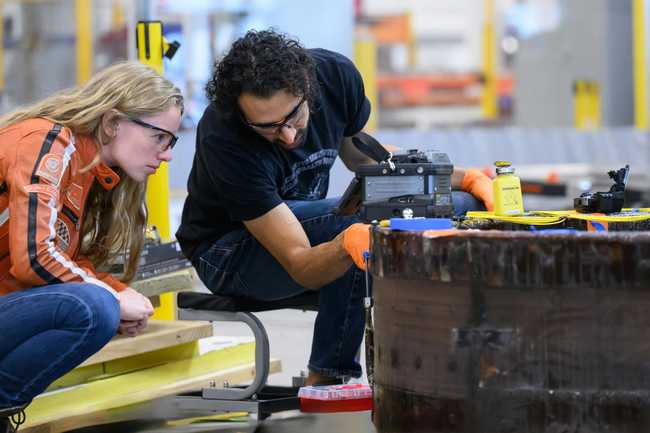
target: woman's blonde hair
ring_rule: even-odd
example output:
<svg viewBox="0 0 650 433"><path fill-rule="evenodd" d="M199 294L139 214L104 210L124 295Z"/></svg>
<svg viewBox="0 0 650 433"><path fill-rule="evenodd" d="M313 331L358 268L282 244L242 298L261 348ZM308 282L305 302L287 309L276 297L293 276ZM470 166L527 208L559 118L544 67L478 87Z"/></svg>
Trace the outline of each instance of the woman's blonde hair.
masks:
<svg viewBox="0 0 650 433"><path fill-rule="evenodd" d="M115 64L96 74L85 85L59 92L31 105L20 108L0 118L0 128L28 119L42 117L70 128L73 134L93 135L99 149L110 140L102 126L102 117L111 110L116 110L129 117L146 117L164 112L175 106L183 113L183 98L180 90L150 67L138 62L129 61ZM128 282L134 277L144 240L146 223L145 184L134 181L118 168L117 172L123 178L116 187L107 192L95 182L89 195L84 222L81 233L81 254L87 256L98 269L118 255L123 255L125 264L123 279ZM88 169L99 162L99 152L96 158Z"/></svg>

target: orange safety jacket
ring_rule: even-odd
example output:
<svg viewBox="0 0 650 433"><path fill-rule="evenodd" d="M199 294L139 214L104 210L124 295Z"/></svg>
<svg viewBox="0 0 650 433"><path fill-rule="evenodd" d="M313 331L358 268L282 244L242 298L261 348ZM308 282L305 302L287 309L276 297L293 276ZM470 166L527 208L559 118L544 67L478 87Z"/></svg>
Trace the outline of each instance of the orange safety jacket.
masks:
<svg viewBox="0 0 650 433"><path fill-rule="evenodd" d="M80 232L83 222L86 199L93 183L97 180L107 191L116 186L120 179L116 173L101 162L87 171L82 170L92 162L98 153L95 139L89 136L74 136L69 129L39 117L17 123L0 130L0 295L37 286L74 282L92 283L114 293L122 290L128 286L107 273L97 273L91 261L79 254Z"/></svg>

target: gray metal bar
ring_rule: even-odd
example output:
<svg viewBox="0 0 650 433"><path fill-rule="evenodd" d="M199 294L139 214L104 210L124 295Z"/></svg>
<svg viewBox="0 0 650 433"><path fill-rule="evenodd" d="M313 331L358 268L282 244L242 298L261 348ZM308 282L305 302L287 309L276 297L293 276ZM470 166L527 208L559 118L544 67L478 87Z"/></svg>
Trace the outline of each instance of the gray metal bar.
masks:
<svg viewBox="0 0 650 433"><path fill-rule="evenodd" d="M281 411L299 409L298 397L291 398L287 397L274 398L267 400L245 400L241 401L231 400L208 400L198 395L177 395L175 396L168 396L111 410L103 422L110 423L132 420L145 420L149 421L178 419L207 416L217 413L237 412L262 413L275 413Z"/></svg>
<svg viewBox="0 0 650 433"><path fill-rule="evenodd" d="M260 404L256 401L248 400L241 401L227 400L216 401L203 399L201 396L189 396L181 395L179 396L169 396L121 408L111 411L109 421L112 422L137 419L144 420L165 420L189 418L203 416L208 416L215 413L236 412L241 412L258 413Z"/></svg>
<svg viewBox="0 0 650 433"><path fill-rule="evenodd" d="M248 400L240 401L228 399L223 400L218 402L200 397L196 397L176 396L174 400L174 407L181 413L185 413L193 411L210 412L208 411L221 412L244 412L257 413L259 405L258 401Z"/></svg>
<svg viewBox="0 0 650 433"><path fill-rule="evenodd" d="M242 312L208 311L189 309L178 309L178 318L181 320L197 320L218 321L241 322L246 323L254 334L255 342L255 377L252 383L245 388L241 389L233 388L203 388L203 398L208 399L233 400L241 400L249 398L263 388L268 378L270 358L269 339L264 327L260 320L253 313Z"/></svg>

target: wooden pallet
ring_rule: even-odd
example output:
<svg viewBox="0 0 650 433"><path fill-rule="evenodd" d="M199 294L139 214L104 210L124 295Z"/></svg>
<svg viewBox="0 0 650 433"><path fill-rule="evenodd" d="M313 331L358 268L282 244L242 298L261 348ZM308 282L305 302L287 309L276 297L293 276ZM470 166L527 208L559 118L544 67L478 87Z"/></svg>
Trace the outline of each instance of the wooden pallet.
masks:
<svg viewBox="0 0 650 433"><path fill-rule="evenodd" d="M111 340L103 349L89 358L78 367L53 383L47 390L59 389L113 376L170 362L191 358L198 355L198 346L196 341L201 338L212 336L213 330L212 325L208 322L176 321L151 321L143 333L135 337L129 337L118 335Z"/></svg>
<svg viewBox="0 0 650 433"><path fill-rule="evenodd" d="M93 425L138 419L142 419L143 415L138 406L164 397L208 387L213 383L220 384L226 381L231 384L244 383L254 378L254 343L246 343L191 358L112 377L45 394L36 398L26 411L26 422L20 429L21 433L57 433ZM281 371L281 365L279 360L271 360L271 373Z"/></svg>

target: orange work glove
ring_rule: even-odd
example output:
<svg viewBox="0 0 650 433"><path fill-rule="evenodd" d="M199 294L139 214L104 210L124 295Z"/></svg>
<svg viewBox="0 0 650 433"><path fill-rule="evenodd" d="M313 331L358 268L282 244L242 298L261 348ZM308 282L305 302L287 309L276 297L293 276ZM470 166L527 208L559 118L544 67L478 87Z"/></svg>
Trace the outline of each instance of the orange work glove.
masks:
<svg viewBox="0 0 650 433"><path fill-rule="evenodd" d="M461 183L461 190L469 193L483 202L488 211L492 211L494 202L493 197L493 191L492 180L483 173L475 169L467 169Z"/></svg>
<svg viewBox="0 0 650 433"><path fill-rule="evenodd" d="M343 246L347 253L351 256L357 267L363 270L366 270L364 255L365 252L369 251L370 233L370 224L355 223L348 227L343 233Z"/></svg>

